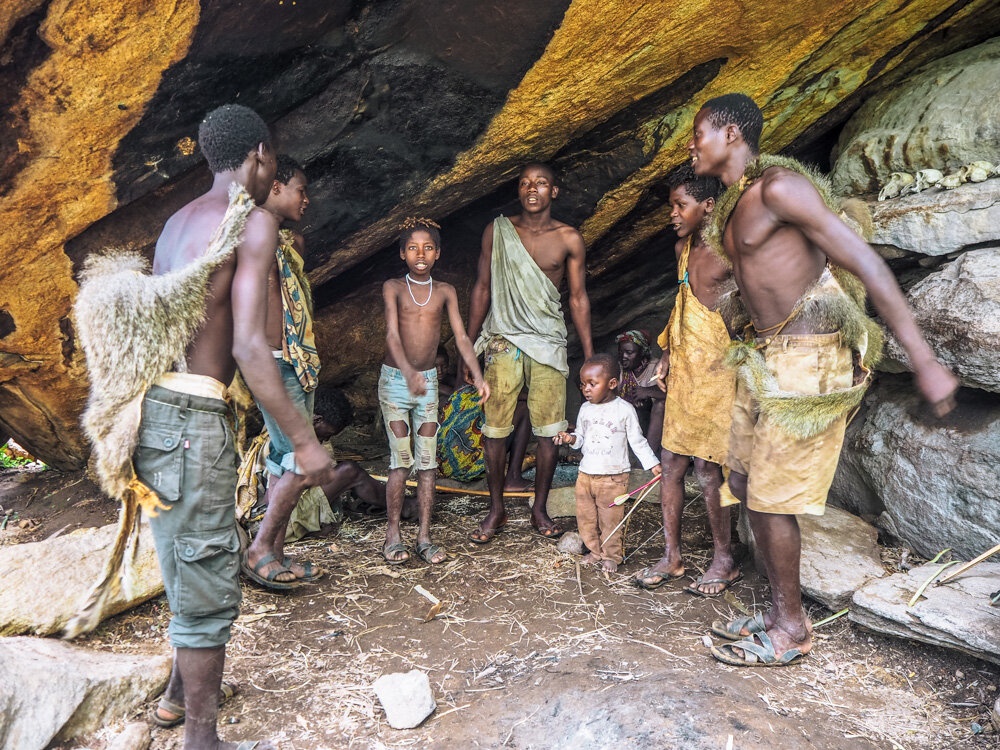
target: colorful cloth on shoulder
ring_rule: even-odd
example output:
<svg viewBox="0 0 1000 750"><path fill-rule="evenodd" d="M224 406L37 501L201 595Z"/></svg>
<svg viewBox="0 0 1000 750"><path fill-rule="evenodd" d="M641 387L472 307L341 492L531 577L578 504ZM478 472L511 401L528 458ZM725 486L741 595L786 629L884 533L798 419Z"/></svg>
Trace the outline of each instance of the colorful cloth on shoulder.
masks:
<svg viewBox="0 0 1000 750"><path fill-rule="evenodd" d="M494 336L501 336L530 357L534 361L558 370L565 378L569 375L566 350L567 330L562 310L559 291L552 282L542 271L524 246L514 226L509 219L501 215L494 220L493 248L491 263L491 291L490 308L474 347L476 353L482 355Z"/></svg>
<svg viewBox="0 0 1000 750"><path fill-rule="evenodd" d="M642 401L646 401L648 406L649 399L642 399L637 396L637 390L640 388L655 387L656 383L655 375L658 361L648 361L635 371L627 371L620 369L619 380L617 395L634 406L638 405Z"/></svg>
<svg viewBox="0 0 1000 750"><path fill-rule="evenodd" d="M728 450L733 403L736 391L735 373L726 363L726 353L730 344L730 336L720 314L704 306L693 292L688 281L688 262L693 243L690 237L678 265L679 289L667 327L658 339L659 345L670 352L670 363L666 383L664 425L661 440L662 447L677 455L692 456L719 464L725 460Z"/></svg>
<svg viewBox="0 0 1000 750"><path fill-rule="evenodd" d="M304 270L304 261L293 246L293 232L283 228L279 233L279 243L276 253L281 290L284 323L283 358L293 366L304 391L309 392L317 388L320 363L313 331L313 314L311 288Z"/></svg>
<svg viewBox="0 0 1000 750"><path fill-rule="evenodd" d="M437 444L439 471L444 476L464 482L471 482L483 476L486 470L482 431L484 416L478 393L473 386L467 385L455 391L442 411Z"/></svg>

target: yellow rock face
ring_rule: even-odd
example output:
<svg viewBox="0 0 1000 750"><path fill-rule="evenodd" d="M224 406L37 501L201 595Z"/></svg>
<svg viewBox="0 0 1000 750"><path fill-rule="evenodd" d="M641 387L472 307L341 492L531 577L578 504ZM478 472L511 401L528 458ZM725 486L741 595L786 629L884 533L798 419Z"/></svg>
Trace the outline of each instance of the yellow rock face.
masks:
<svg viewBox="0 0 1000 750"><path fill-rule="evenodd" d="M0 201L0 246L5 257L0 267L1 306L13 319L16 330L0 340L0 423L31 451L57 467L79 466L88 453L77 422L88 392L82 354L73 339L70 311L76 288L64 243L115 208L111 159L117 144L135 126L158 85L164 69L185 55L199 17L198 2L151 3L132 0L112 4L98 0L54 0L39 33L51 50L48 59L31 73L12 114L27 122L26 134L17 145L29 160ZM31 12L38 3L25 3L21 13ZM5 39L12 22L0 25Z"/></svg>

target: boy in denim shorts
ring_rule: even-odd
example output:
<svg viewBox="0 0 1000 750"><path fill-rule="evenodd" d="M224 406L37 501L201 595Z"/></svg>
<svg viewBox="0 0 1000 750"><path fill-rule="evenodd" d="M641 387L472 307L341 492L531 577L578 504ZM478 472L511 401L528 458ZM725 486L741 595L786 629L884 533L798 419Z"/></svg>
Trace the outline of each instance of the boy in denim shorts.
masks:
<svg viewBox="0 0 1000 750"><path fill-rule="evenodd" d="M439 226L430 219L411 219L404 221L400 238L400 257L407 263L408 271L405 277L386 281L383 287L386 323L386 351L379 381L378 392L389 442L391 457L386 492L388 524L382 555L389 564L401 564L411 557L401 539L400 522L406 478L415 463L418 474L419 527L415 551L426 563L437 564L447 560L447 552L430 541L430 523L433 506L436 459L438 384L435 363L440 337L442 315L447 312L458 350L473 376L473 382L484 404L491 390L484 380L460 315L455 288L449 284L432 280L431 271L440 254Z"/></svg>

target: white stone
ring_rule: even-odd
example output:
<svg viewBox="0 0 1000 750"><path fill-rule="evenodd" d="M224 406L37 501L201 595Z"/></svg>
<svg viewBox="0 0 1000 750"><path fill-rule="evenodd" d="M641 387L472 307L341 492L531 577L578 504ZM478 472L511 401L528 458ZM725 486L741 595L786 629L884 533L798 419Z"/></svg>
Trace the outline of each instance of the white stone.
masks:
<svg viewBox="0 0 1000 750"><path fill-rule="evenodd" d="M957 650L977 658L1000 664L1000 630L997 626L998 610L989 604L990 593L996 590L1000 574L1000 563L981 563L941 587L931 583L925 590L925 596L909 608L908 603L924 581L940 568L940 564L928 564L868 584L854 594L849 616L852 621L874 631Z"/></svg>
<svg viewBox="0 0 1000 750"><path fill-rule="evenodd" d="M105 725L122 721L164 689L170 674L171 655L141 656L95 652L55 639L22 637L0 638L0 747L22 750L41 750L52 743L63 742L95 731Z"/></svg>
<svg viewBox="0 0 1000 750"><path fill-rule="evenodd" d="M967 252L913 286L907 296L918 324L940 360L955 372L965 385L1000 394L1000 246ZM899 372L908 367L906 355L893 336L889 336L881 369ZM997 233L1000 234L1000 189L998 191Z"/></svg>
<svg viewBox="0 0 1000 750"><path fill-rule="evenodd" d="M126 725L121 733L114 738L108 746L106 750L147 750L151 743L151 735L149 723L141 722L133 722Z"/></svg>
<svg viewBox="0 0 1000 750"><path fill-rule="evenodd" d="M584 544L580 535L576 532L567 532L558 540L557 549L561 552L569 554L578 555L582 554L584 550Z"/></svg>
<svg viewBox="0 0 1000 750"><path fill-rule="evenodd" d="M985 182L966 184L952 190L934 188L888 201L868 203L872 214L873 230L870 241L886 254L894 254L899 251L930 256L948 255L972 246L980 247L988 243L1000 243L1000 179L992 179Z"/></svg>
<svg viewBox="0 0 1000 750"><path fill-rule="evenodd" d="M418 670L412 670L407 673L395 673L381 676L373 685L373 689L385 710L388 724L395 729L409 729L419 726L436 708L436 704L427 674Z"/></svg>
<svg viewBox="0 0 1000 750"><path fill-rule="evenodd" d="M100 528L80 530L45 541L0 547L0 568L4 573L4 584L0 588L0 636L24 634L47 635L58 633L75 614L101 573L118 526L108 525ZM103 614L104 619L126 610L163 593L163 583L148 522L143 521L135 556L125 568L121 589L110 599Z"/></svg>

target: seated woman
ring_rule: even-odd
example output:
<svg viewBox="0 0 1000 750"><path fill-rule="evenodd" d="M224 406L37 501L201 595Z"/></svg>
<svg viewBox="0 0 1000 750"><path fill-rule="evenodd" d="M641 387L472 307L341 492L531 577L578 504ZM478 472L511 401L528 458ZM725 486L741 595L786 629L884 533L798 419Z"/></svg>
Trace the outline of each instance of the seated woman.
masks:
<svg viewBox="0 0 1000 750"><path fill-rule="evenodd" d="M472 482L484 476L486 471L485 455L482 443L482 428L484 416L476 389L468 384L455 390L448 389L448 396L442 395L437 446L439 472L443 476L464 482ZM513 418L515 429L508 439L508 465L504 486L505 492L525 491L531 489L532 483L522 475L521 470L531 433L526 402L526 391L521 392ZM447 352L442 349L438 351L439 393L444 393L446 383L452 383Z"/></svg>
<svg viewBox="0 0 1000 750"><path fill-rule="evenodd" d="M646 440L658 456L663 425L665 395L657 385L655 377L657 361L652 359L648 334L644 331L635 329L626 331L617 336L615 340L618 347L618 360L621 368L617 395L635 407L646 434Z"/></svg>

